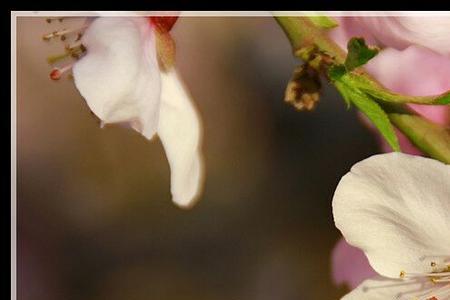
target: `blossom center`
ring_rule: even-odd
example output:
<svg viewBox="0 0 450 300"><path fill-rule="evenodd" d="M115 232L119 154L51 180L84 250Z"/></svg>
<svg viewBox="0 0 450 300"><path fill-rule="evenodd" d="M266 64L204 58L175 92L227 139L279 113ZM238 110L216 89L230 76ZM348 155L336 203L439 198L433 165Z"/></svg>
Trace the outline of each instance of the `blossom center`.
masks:
<svg viewBox="0 0 450 300"><path fill-rule="evenodd" d="M443 300L450 299L450 256L435 256L442 262L431 261L430 263L431 271L422 273L411 273L403 271L400 272L400 278L406 280L407 282L414 283L420 282L422 285L422 294L418 295L414 300ZM398 299L411 299L406 293Z"/></svg>

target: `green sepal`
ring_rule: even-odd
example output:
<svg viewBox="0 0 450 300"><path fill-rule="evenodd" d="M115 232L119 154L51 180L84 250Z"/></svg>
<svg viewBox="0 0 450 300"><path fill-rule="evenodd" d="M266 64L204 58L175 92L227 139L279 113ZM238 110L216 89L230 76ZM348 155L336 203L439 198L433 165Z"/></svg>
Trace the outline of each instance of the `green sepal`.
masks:
<svg viewBox="0 0 450 300"><path fill-rule="evenodd" d="M367 46L363 38L357 38L355 37L350 39L347 45L348 53L344 64L347 70L350 71L367 63L371 59L378 54L379 50L378 48L371 47Z"/></svg>
<svg viewBox="0 0 450 300"><path fill-rule="evenodd" d="M347 85L340 81L335 82L335 84L338 89L341 93L347 103L351 102L371 121L394 151L401 151L398 139L393 126L386 113L374 99L368 95Z"/></svg>
<svg viewBox="0 0 450 300"><path fill-rule="evenodd" d="M328 70L328 77L329 77L331 81L337 81L341 79L347 72L345 66L343 65L332 65Z"/></svg>

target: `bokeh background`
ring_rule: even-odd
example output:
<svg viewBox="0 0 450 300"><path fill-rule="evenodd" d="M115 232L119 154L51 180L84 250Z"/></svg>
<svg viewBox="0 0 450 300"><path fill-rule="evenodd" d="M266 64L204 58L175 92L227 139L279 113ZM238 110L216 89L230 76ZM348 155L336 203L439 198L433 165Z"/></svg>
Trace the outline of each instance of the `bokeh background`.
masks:
<svg viewBox="0 0 450 300"><path fill-rule="evenodd" d="M292 56L288 41L273 19L262 17L186 17L179 19L173 30L177 45L177 66L196 103L204 124L203 150L206 167L204 191L198 204L192 210L181 210L172 203L169 188L169 169L160 140L149 141L132 130L116 125L101 128L70 79L66 77L57 82L51 81L46 56L63 52L63 43L59 41L43 42L41 36L56 29L82 24L82 19L48 23L42 17L19 17L17 25L17 185L18 229L18 295L20 300L93 300L194 299L199 300L246 299L269 300L308 299L336 299L346 292L346 288L334 286L330 273L330 253L340 235L333 225L331 199L339 179L358 161L378 152L375 139L359 120L354 110L347 110L341 98L332 87L325 84L321 100L314 112L299 112L283 102L284 89L294 67L298 62Z"/></svg>

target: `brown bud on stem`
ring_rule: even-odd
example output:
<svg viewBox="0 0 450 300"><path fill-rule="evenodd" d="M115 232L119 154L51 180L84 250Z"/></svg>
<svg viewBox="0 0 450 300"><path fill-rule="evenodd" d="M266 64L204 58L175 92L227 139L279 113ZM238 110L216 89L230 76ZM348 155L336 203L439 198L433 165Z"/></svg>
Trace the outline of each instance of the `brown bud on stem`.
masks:
<svg viewBox="0 0 450 300"><path fill-rule="evenodd" d="M290 104L294 106L297 110L306 110L310 111L314 109L316 105L319 100L321 84L318 72L316 70L305 64L306 65L297 66L294 70L292 77L288 84L286 88L285 95L285 101Z"/></svg>

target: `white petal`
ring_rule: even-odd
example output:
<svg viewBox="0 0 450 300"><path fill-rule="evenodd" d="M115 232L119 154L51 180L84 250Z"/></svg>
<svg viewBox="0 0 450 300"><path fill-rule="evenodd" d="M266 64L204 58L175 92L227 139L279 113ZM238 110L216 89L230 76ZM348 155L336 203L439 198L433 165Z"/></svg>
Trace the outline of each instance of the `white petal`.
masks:
<svg viewBox="0 0 450 300"><path fill-rule="evenodd" d="M161 73L162 88L161 93L161 102L160 119L157 130L160 138L165 149L170 166L171 174L171 192L175 203L182 207L191 207L202 187L203 173L203 168L200 150L200 143L202 136L200 121L196 110L190 98L177 75L176 71L173 70L168 73Z"/></svg>
<svg viewBox="0 0 450 300"><path fill-rule="evenodd" d="M407 17L401 16L399 17L360 17L359 20L364 24L366 29L385 46L392 47L399 49L403 49L415 44L424 46L444 55L450 55L450 17Z"/></svg>
<svg viewBox="0 0 450 300"><path fill-rule="evenodd" d="M367 256L371 265L379 274L389 277L398 278L401 271L410 272L432 272L430 265L432 261L439 263L443 261L444 257L436 258L431 256L450 255L450 166L432 159L398 153L390 153L373 156L354 165L351 170L340 181L333 198L333 213L336 226L350 244L363 250Z"/></svg>
<svg viewBox="0 0 450 300"><path fill-rule="evenodd" d="M379 276L376 276L363 282L354 290L342 298L342 300L399 300L422 299L421 296L429 294L433 287L430 281L415 281L395 280Z"/></svg>
<svg viewBox="0 0 450 300"><path fill-rule="evenodd" d="M83 36L82 43L87 47L87 54L74 65L73 72L76 86L93 112L105 123L129 122L137 130L150 139L155 133L158 120L160 97L160 73L157 60L154 34L146 18L101 17L94 20Z"/></svg>

